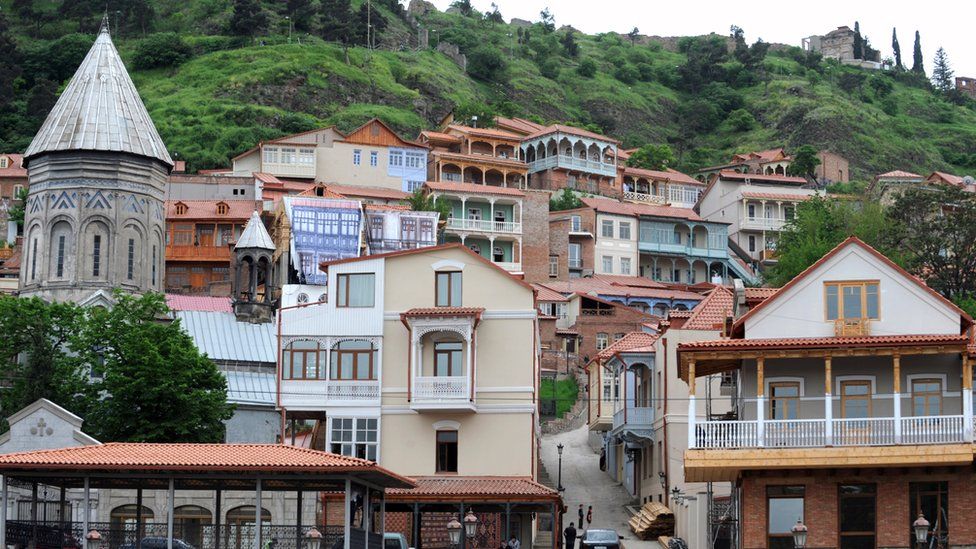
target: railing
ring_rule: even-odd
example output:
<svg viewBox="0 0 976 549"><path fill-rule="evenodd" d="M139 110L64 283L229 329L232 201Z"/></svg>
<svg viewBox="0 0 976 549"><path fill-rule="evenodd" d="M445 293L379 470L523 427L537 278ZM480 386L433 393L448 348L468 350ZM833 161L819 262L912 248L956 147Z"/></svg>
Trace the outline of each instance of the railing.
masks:
<svg viewBox="0 0 976 549"><path fill-rule="evenodd" d="M314 158L312 163L275 163L265 162L262 167L262 171L277 176L288 176L311 177L315 177L316 169Z"/></svg>
<svg viewBox="0 0 976 549"><path fill-rule="evenodd" d="M581 309L579 313L583 316L615 316L615 309L611 308L605 309Z"/></svg>
<svg viewBox="0 0 976 549"><path fill-rule="evenodd" d="M866 336L870 335L870 320L861 318L851 319L839 319L835 321L835 337L853 337Z"/></svg>
<svg viewBox="0 0 976 549"><path fill-rule="evenodd" d="M378 401L380 397L380 386L378 381L374 380L356 380L354 381L329 381L327 385L327 399L332 400L365 401Z"/></svg>
<svg viewBox="0 0 976 549"><path fill-rule="evenodd" d="M569 268L574 269L581 269L583 266L583 262L581 258L568 258L568 264Z"/></svg>
<svg viewBox="0 0 976 549"><path fill-rule="evenodd" d="M662 205L667 204L665 197L658 195L633 191L625 191L622 197L626 200L630 200Z"/></svg>
<svg viewBox="0 0 976 549"><path fill-rule="evenodd" d="M515 234L522 234L522 224L518 222L499 221L461 218L456 218L452 217L447 220L446 228L456 230L461 230L498 233Z"/></svg>
<svg viewBox="0 0 976 549"><path fill-rule="evenodd" d="M495 261L494 263L503 269L509 272L522 272L522 264L519 262L501 262Z"/></svg>
<svg viewBox="0 0 976 549"><path fill-rule="evenodd" d="M816 447L825 445L826 437L826 420L814 419L808 420L772 420L765 422L765 442L767 447Z"/></svg>
<svg viewBox="0 0 976 549"><path fill-rule="evenodd" d="M434 402L468 401L470 397L468 380L467 376L418 376L413 379L412 401L417 402Z"/></svg>
<svg viewBox="0 0 976 549"><path fill-rule="evenodd" d="M213 261L230 261L231 255L231 251L229 246L201 245L174 245L172 244L165 247L165 256L167 260L190 260Z"/></svg>
<svg viewBox="0 0 976 549"><path fill-rule="evenodd" d="M952 416L930 416L904 417L901 421L901 440L903 444L937 444L958 443L963 441L964 416L960 415Z"/></svg>
<svg viewBox="0 0 976 549"><path fill-rule="evenodd" d="M529 172L535 172L553 168L573 168L604 175L616 175L616 165L611 163L607 163L597 160L593 160L578 158L571 156L559 154L550 156L531 162L527 163Z"/></svg>
<svg viewBox="0 0 976 549"><path fill-rule="evenodd" d="M654 421L654 409L651 407L641 407L630 405L626 409L622 408L614 412L613 421L612 425L614 430L628 427L633 428L649 429L652 425Z"/></svg>
<svg viewBox="0 0 976 549"><path fill-rule="evenodd" d="M758 421L706 421L697 424L695 445L699 448L719 449L748 448L758 447L759 443L757 427Z"/></svg>
<svg viewBox="0 0 976 549"><path fill-rule="evenodd" d="M895 443L895 422L893 418L865 418L861 419L847 418L833 419L833 443L837 446L891 445Z"/></svg>
<svg viewBox="0 0 976 549"><path fill-rule="evenodd" d="M782 218L752 217L746 216L740 224L740 228L744 229L767 230L781 230L787 222L787 220Z"/></svg>
<svg viewBox="0 0 976 549"><path fill-rule="evenodd" d="M583 234L592 236L593 232L593 228L592 223L581 221L574 224L571 220L569 231L570 234Z"/></svg>
<svg viewBox="0 0 976 549"><path fill-rule="evenodd" d="M370 239L369 245L373 253L392 251L406 250L434 246L438 243L434 240L427 241L423 240L382 239Z"/></svg>

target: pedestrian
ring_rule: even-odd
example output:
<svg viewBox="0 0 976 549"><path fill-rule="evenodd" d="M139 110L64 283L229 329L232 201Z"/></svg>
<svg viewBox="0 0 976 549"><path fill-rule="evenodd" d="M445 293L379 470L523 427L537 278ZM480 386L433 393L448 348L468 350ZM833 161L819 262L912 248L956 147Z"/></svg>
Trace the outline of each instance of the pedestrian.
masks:
<svg viewBox="0 0 976 549"><path fill-rule="evenodd" d="M601 450L599 460L599 469L602 471L606 471L606 450L605 448L601 448Z"/></svg>
<svg viewBox="0 0 976 549"><path fill-rule="evenodd" d="M564 531L565 545L565 549L574 549L577 536L577 531L572 521Z"/></svg>
<svg viewBox="0 0 976 549"><path fill-rule="evenodd" d="M516 536L513 534L510 539L508 545L508 549L520 549L520 543Z"/></svg>
<svg viewBox="0 0 976 549"><path fill-rule="evenodd" d="M578 523L580 524L580 528L584 528L584 516L585 518L583 504L580 504L578 510L578 516L579 518Z"/></svg>
<svg viewBox="0 0 976 549"><path fill-rule="evenodd" d="M587 528L589 528L592 522L592 515L593 509L592 511L592 506L588 506L588 509L586 514Z"/></svg>

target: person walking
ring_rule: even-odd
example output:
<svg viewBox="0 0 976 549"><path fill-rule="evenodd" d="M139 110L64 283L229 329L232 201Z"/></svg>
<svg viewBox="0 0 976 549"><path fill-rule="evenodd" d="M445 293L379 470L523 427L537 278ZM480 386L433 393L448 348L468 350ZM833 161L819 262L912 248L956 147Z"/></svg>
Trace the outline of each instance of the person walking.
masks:
<svg viewBox="0 0 976 549"><path fill-rule="evenodd" d="M575 545L577 537L577 531L575 527L572 521L564 531L565 545L565 549L575 549Z"/></svg>
<svg viewBox="0 0 976 549"><path fill-rule="evenodd" d="M520 549L520 542L515 535L512 535L508 543L508 548L511 549Z"/></svg>
<svg viewBox="0 0 976 549"><path fill-rule="evenodd" d="M586 515L587 529L591 526L592 521L592 517L593 511L592 506L588 506L588 509Z"/></svg>
<svg viewBox="0 0 976 549"><path fill-rule="evenodd" d="M580 525L580 529L584 528L584 516L585 518L583 504L580 504L578 510L578 522Z"/></svg>

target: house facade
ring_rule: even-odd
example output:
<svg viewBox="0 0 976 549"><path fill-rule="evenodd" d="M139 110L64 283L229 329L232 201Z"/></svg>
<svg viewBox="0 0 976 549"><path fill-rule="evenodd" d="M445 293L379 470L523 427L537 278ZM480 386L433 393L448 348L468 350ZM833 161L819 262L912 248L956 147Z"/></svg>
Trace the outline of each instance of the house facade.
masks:
<svg viewBox="0 0 976 549"><path fill-rule="evenodd" d="M166 244L165 248L166 266L164 283L167 292L178 293L228 296L230 292L230 274L232 258L232 245L239 239L250 215L262 205L252 200L179 200L166 202Z"/></svg>
<svg viewBox="0 0 976 549"><path fill-rule="evenodd" d="M617 151L619 144L617 140L575 127L552 124L522 137L520 156L528 167L528 188L556 191L566 188L595 194L618 195L620 187L617 183Z"/></svg>
<svg viewBox="0 0 976 549"><path fill-rule="evenodd" d="M688 416L688 448L683 464L687 482L736 482L733 498L743 548L792 547L791 529L800 519L809 529L807 548L910 547L916 543L910 527L920 514L930 521L934 547L964 547L976 544L976 531L966 525L973 488L972 318L869 246L852 236L732 325L729 338L678 344L676 367L693 395L701 378L720 373L737 379L737 392L719 397L732 405L728 417L700 420L698 414Z"/></svg>
<svg viewBox="0 0 976 549"><path fill-rule="evenodd" d="M469 127L455 124L450 124L441 132L425 131L421 133L419 141L431 147L428 175L428 181L456 182L518 188L524 188L527 168L521 154L519 135L498 129Z"/></svg>
<svg viewBox="0 0 976 549"><path fill-rule="evenodd" d="M8 217L7 213L10 207L20 203L20 196L23 190L27 188L27 171L23 164L23 155L10 153L0 153L0 225L3 229L3 240L12 246L17 236L17 227L7 228Z"/></svg>

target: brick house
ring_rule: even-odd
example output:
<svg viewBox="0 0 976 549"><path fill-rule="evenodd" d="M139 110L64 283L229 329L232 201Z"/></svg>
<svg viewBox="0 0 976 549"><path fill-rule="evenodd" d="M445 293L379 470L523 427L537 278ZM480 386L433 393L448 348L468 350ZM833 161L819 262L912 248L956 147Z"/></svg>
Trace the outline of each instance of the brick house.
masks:
<svg viewBox="0 0 976 549"><path fill-rule="evenodd" d="M0 227L6 228L9 208L19 203L18 194L27 187L27 170L23 166L23 154L8 154L0 153ZM0 233L0 240L14 240L10 236L16 237L16 231L12 235L6 232Z"/></svg>

